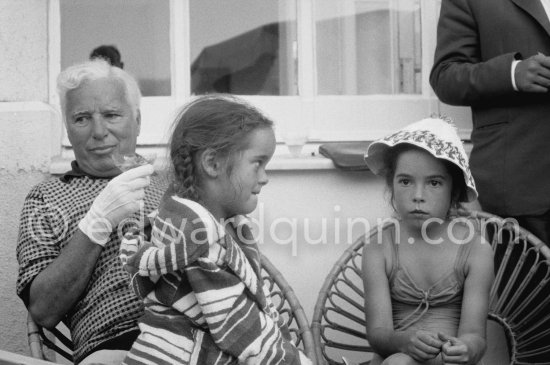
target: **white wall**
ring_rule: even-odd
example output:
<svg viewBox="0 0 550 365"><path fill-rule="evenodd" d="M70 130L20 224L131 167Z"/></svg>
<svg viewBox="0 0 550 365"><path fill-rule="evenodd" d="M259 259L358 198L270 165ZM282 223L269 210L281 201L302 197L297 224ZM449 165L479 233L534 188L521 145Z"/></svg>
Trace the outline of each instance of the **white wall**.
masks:
<svg viewBox="0 0 550 365"><path fill-rule="evenodd" d="M263 226L265 240L260 248L263 252L283 274L296 293L309 319L312 315L316 298L324 279L338 258L360 235L365 233L365 224L358 221L366 221L373 227L379 218L387 217L390 211L385 198L383 181L369 172L346 172L339 170L319 170L317 171L274 171L269 173L270 182L264 187L260 196L261 204L253 216L257 220L262 213L266 222ZM270 238L270 227L274 228L275 234ZM294 231L296 240L290 239Z"/></svg>
<svg viewBox="0 0 550 365"><path fill-rule="evenodd" d="M46 178L51 151L52 140L60 141L58 137L52 137L51 116L49 109L44 103L48 98L47 89L48 72L47 65L47 2L40 0L17 1L13 0L0 0L0 171L0 229L3 238L0 242L0 273L2 277L0 284L0 349L20 353L27 353L28 346L26 342L26 311L23 304L15 295L15 282L17 274L17 265L15 253L18 229L19 214L24 199L31 186Z"/></svg>
<svg viewBox="0 0 550 365"><path fill-rule="evenodd" d="M7 0L0 0L0 102L37 100L46 101L47 97L47 82L48 78L47 67L47 27L46 2L38 0L19 1Z"/></svg>

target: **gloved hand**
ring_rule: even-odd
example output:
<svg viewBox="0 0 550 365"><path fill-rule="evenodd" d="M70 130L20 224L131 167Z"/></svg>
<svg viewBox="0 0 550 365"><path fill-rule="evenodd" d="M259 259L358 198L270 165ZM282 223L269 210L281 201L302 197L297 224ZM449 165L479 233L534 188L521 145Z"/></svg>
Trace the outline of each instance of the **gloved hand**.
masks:
<svg viewBox="0 0 550 365"><path fill-rule="evenodd" d="M127 171L112 179L105 188L96 198L87 214L80 222L78 226L81 231L93 242L99 245L104 246L108 240L111 233L122 220L139 209L140 205L143 204L144 192L144 188L148 186L150 182L150 176L154 171L153 165L147 164Z"/></svg>

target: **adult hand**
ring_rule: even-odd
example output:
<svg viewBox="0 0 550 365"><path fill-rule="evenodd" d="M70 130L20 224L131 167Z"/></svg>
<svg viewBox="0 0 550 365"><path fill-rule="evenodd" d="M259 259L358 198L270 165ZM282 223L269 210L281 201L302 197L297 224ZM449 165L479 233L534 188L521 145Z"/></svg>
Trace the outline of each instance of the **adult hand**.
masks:
<svg viewBox="0 0 550 365"><path fill-rule="evenodd" d="M79 229L95 243L102 246L106 244L113 229L125 218L139 209L143 202L144 194L144 188L148 186L150 182L150 176L154 171L153 165L147 164L127 171L112 179L94 201L90 209L86 215L79 223Z"/></svg>
<svg viewBox="0 0 550 365"><path fill-rule="evenodd" d="M443 342L438 338L437 334L429 331L421 330L416 330L411 333L405 352L414 359L421 362L430 360L436 357L440 353Z"/></svg>
<svg viewBox="0 0 550 365"><path fill-rule="evenodd" d="M470 364L472 360L466 344L459 339L455 337L446 335L442 333L438 333L439 339L444 342L441 351L442 355L442 359L445 364Z"/></svg>
<svg viewBox="0 0 550 365"><path fill-rule="evenodd" d="M547 92L550 87L550 57L540 54L538 54L520 62L516 66L514 76L516 85L519 91L524 92L543 93Z"/></svg>

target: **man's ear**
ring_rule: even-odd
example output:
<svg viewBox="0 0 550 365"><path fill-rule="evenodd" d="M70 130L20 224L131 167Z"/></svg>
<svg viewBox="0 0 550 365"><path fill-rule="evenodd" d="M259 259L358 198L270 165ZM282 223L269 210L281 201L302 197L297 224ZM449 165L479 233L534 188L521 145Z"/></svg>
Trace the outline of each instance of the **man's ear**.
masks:
<svg viewBox="0 0 550 365"><path fill-rule="evenodd" d="M141 126L141 114L140 109L137 109L136 116L136 121L138 125L137 134L139 137Z"/></svg>
<svg viewBox="0 0 550 365"><path fill-rule="evenodd" d="M218 154L213 148L208 148L200 153L199 163L203 171L208 177L215 178L219 176L223 168L223 164Z"/></svg>

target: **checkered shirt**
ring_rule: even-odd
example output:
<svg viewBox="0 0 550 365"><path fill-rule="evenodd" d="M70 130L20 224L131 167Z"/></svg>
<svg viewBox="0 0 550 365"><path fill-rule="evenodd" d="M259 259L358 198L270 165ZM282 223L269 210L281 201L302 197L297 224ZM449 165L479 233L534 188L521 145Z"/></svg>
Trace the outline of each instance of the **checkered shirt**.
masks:
<svg viewBox="0 0 550 365"><path fill-rule="evenodd" d="M25 289L41 271L59 256L62 249L69 241L78 228L78 224L90 208L94 200L110 180L101 178L73 175L68 178L54 179L40 183L32 189L26 198L21 215L18 242L16 253L19 264L19 273L16 287L18 295L24 300ZM128 332L138 329L137 320L143 313L143 304L134 294L129 285L127 272L123 269L118 256L122 235L114 231L99 258L85 291L85 296L75 304L64 320L70 329L75 348L74 355L76 363L83 359L89 352L102 343ZM141 222L149 222L147 215L157 208L166 186L166 181L153 175L150 186L145 190L144 206L141 212L136 212L130 219Z"/></svg>

